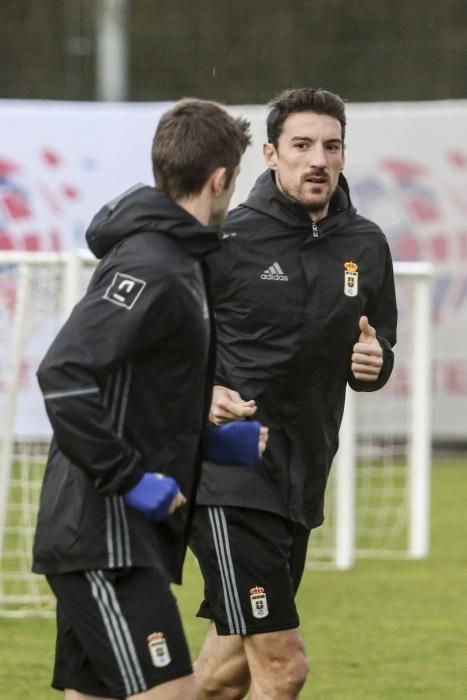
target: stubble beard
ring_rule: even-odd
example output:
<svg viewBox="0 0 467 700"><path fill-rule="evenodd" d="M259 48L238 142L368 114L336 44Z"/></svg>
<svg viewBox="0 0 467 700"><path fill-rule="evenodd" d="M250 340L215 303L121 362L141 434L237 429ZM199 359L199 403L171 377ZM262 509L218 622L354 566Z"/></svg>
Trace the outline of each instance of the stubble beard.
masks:
<svg viewBox="0 0 467 700"><path fill-rule="evenodd" d="M295 197L295 201L302 205L308 213L317 213L322 211L326 208L330 201L331 195L322 197L323 198L312 200L298 193Z"/></svg>
<svg viewBox="0 0 467 700"><path fill-rule="evenodd" d="M286 198L287 198L292 202L300 205L310 214L320 214L326 211L329 203L336 188L332 191L328 190L327 193L318 199L314 199L312 200L302 194L302 186L292 190L284 188L280 180L278 173L276 171L276 184L278 188Z"/></svg>
<svg viewBox="0 0 467 700"><path fill-rule="evenodd" d="M321 213L327 209L329 203L333 193L329 191L324 195L311 199L311 197L303 195L301 188L294 191L283 190L283 193L292 201L301 205L308 213L313 214Z"/></svg>

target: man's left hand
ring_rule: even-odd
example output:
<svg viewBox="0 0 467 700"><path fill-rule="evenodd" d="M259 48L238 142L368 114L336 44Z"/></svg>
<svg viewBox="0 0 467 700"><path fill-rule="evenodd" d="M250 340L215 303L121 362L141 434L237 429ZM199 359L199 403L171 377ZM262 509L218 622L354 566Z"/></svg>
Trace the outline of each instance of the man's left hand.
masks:
<svg viewBox="0 0 467 700"><path fill-rule="evenodd" d="M376 330L370 325L367 316L361 316L359 323L359 327L361 332L358 341L354 344L353 350L351 367L354 377L359 380L370 381L377 381L383 364L383 352L380 344L376 337Z"/></svg>

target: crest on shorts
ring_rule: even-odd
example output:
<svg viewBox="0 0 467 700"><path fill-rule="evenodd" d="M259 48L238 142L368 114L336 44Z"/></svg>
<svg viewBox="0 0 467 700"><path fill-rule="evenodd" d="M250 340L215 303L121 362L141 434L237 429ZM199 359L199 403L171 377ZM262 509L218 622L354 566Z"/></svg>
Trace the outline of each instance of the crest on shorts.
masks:
<svg viewBox="0 0 467 700"><path fill-rule="evenodd" d="M147 638L149 651L151 656L152 662L155 667L161 668L166 666L171 663L171 658L165 637L162 632L151 633Z"/></svg>
<svg viewBox="0 0 467 700"><path fill-rule="evenodd" d="M358 265L353 262L349 261L344 263L345 273L344 288L344 292L346 296L353 297L358 295Z"/></svg>
<svg viewBox="0 0 467 700"><path fill-rule="evenodd" d="M263 587L255 587L250 590L250 599L253 615L255 618L260 619L267 617L269 613L268 609L267 598L265 591Z"/></svg>

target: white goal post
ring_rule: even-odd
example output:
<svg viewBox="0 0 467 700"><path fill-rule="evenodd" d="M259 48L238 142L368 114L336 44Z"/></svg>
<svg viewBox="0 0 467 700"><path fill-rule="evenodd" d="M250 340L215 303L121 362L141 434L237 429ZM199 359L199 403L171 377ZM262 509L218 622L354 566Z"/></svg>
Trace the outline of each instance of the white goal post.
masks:
<svg viewBox="0 0 467 700"><path fill-rule="evenodd" d="M340 445L331 473L326 496L326 520L324 526L311 535L307 564L309 568L328 568L349 569L357 558L425 558L429 552L431 460L431 289L434 269L431 263L415 262L399 262L394 264L399 313L398 340L395 350L395 366L392 377L382 390L370 393L347 390L346 405L340 432Z"/></svg>
<svg viewBox="0 0 467 700"><path fill-rule="evenodd" d="M40 490L48 448L50 430L35 376L38 364L47 347L85 288L95 266L95 259L87 252L53 253L0 251L0 425L0 616L15 616L31 614L49 615L53 607L50 593L43 579L31 573L31 551Z"/></svg>
<svg viewBox="0 0 467 700"><path fill-rule="evenodd" d="M340 449L333 468L327 493L326 524L312 533L307 563L310 568L349 568L359 556L426 557L429 546L430 424L429 354L430 344L430 297L431 265L421 263L395 263L400 312L400 328L395 361L409 368L408 375L395 380L396 392L391 393L392 378L383 391L366 394L349 393L340 439ZM31 552L38 500L50 434L35 376L37 365L67 315L86 287L96 262L87 252L35 253L0 251L0 418L2 429L0 433L0 616L51 615L53 608L52 598L42 577L31 574Z"/></svg>

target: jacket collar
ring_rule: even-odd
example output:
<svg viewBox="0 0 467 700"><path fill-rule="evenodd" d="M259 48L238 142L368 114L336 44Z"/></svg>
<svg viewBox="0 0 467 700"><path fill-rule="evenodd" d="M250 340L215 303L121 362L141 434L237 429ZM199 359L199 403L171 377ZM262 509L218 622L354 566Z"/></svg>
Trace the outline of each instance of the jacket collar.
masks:
<svg viewBox="0 0 467 700"><path fill-rule="evenodd" d="M151 232L168 235L176 239L191 255L202 257L219 246L221 235L219 230L210 226L205 226L163 192L153 187L139 185L132 188L107 204L95 215L86 233L86 239L91 250L99 259L104 256L111 248L122 240L139 232Z"/></svg>
<svg viewBox="0 0 467 700"><path fill-rule="evenodd" d="M285 196L277 187L273 171L267 169L257 180L246 201L242 206L258 211L272 218L278 219L291 228L309 228L312 224L307 210L300 204ZM321 227L322 223L339 214L346 212L350 215L354 215L356 211L351 202L348 183L342 172L339 177L338 185L331 199L327 217L317 224Z"/></svg>

